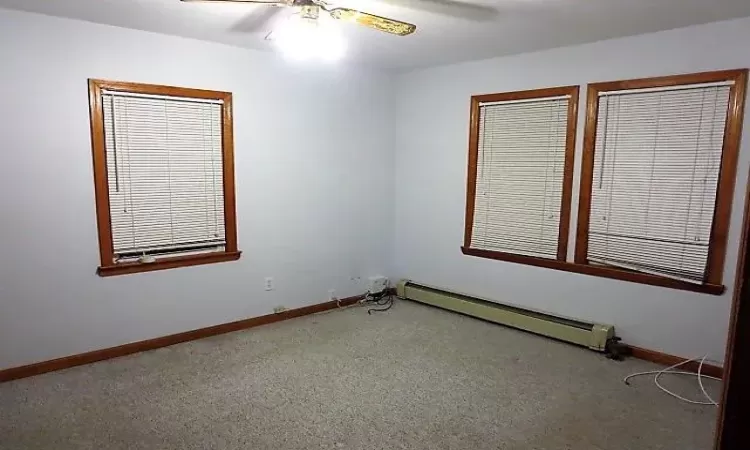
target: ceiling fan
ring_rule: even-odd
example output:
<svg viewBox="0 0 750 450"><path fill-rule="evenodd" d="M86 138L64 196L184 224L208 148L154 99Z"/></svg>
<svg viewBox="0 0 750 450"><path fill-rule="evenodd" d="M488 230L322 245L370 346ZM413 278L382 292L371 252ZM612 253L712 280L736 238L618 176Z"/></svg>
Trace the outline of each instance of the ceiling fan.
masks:
<svg viewBox="0 0 750 450"><path fill-rule="evenodd" d="M275 7L289 7L297 9L301 19L309 21L317 21L322 11L334 19L351 22L380 31L400 36L405 36L413 33L416 29L416 25L397 20L379 16L348 8L331 7L322 0L180 0L184 2L223 3L237 3L260 4ZM265 19L271 18L266 15Z"/></svg>

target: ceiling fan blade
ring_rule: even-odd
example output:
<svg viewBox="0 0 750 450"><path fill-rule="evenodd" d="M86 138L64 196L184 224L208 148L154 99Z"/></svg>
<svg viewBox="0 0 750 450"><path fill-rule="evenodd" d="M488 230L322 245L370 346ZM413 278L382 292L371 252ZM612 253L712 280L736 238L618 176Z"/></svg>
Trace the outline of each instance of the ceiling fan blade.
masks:
<svg viewBox="0 0 750 450"><path fill-rule="evenodd" d="M272 4L268 7L261 7L254 10L232 26L231 30L235 32L246 33L251 33L261 31L267 31L271 29L271 22L277 14L279 14L284 9Z"/></svg>
<svg viewBox="0 0 750 450"><path fill-rule="evenodd" d="M461 18L476 21L490 21L497 17L499 12L496 8L486 5L482 5L465 2L458 0L381 0L386 4L415 10Z"/></svg>
<svg viewBox="0 0 750 450"><path fill-rule="evenodd" d="M258 4L262 4L278 6L285 6L291 3L286 1L280 0L181 0L182 2L191 3L241 3Z"/></svg>
<svg viewBox="0 0 750 450"><path fill-rule="evenodd" d="M353 22L371 28L388 33L403 36L409 35L416 30L416 26L412 24L378 16L347 8L335 8L328 11L331 15L335 19Z"/></svg>

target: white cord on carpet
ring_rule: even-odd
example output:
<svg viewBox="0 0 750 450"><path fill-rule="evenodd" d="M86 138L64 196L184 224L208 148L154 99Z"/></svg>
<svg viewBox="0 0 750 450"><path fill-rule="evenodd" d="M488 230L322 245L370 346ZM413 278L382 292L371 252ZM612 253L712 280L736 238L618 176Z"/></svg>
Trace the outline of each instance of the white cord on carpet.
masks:
<svg viewBox="0 0 750 450"><path fill-rule="evenodd" d="M718 403L709 395L704 386L702 378L706 378L721 381L719 378L702 374L702 369L708 354L701 358L695 358L688 360L679 363L661 370L650 371L634 373L625 377L623 381L629 385L629 379L634 377L654 374L654 382L659 389L672 396L685 402L693 404L718 406ZM704 396L709 401L698 401L685 398L669 390L660 384L659 380L664 374L697 376L698 383ZM677 371L672 370L694 361L698 361L700 359L700 363L698 368L697 375L695 372Z"/></svg>

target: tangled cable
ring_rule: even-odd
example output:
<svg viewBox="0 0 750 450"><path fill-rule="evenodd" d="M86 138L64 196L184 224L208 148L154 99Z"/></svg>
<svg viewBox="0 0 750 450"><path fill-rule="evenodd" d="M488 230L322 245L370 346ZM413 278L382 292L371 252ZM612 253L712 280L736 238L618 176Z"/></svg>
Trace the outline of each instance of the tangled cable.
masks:
<svg viewBox="0 0 750 450"><path fill-rule="evenodd" d="M702 374L703 367L708 355L706 355L701 358L695 358L687 360L661 370L650 371L634 373L624 378L625 384L630 385L629 380L634 377L654 374L654 382L658 388L668 394L685 402L693 404L718 406L718 404L707 392L703 383L703 378L721 381L719 378ZM697 376L698 383L703 394L708 401L701 401L691 400L681 396L669 390L662 385L659 380L664 374ZM684 371L676 371L672 370L698 360L700 361L697 373Z"/></svg>
<svg viewBox="0 0 750 450"><path fill-rule="evenodd" d="M378 294L370 294L368 293L362 303L365 304L376 305L368 309L368 315L370 315L374 312L383 312L387 311L392 308L394 300L393 294L387 289L382 292Z"/></svg>

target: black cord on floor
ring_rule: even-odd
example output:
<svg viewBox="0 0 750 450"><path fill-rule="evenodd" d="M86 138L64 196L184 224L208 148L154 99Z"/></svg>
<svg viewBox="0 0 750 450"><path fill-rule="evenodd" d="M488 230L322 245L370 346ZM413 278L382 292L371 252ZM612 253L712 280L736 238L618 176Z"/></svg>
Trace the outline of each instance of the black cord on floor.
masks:
<svg viewBox="0 0 750 450"><path fill-rule="evenodd" d="M392 308L394 299L388 286L381 292L373 294L368 292L365 297L361 302L362 306L368 305L373 305L375 306L368 309L368 315L370 315L374 312L382 312L387 311Z"/></svg>
<svg viewBox="0 0 750 450"><path fill-rule="evenodd" d="M368 309L368 315L370 315L374 312L383 312L387 311L392 308L394 301L393 294L387 294L386 295L384 291L379 298L373 300L377 306L372 308ZM380 308L382 306L386 307Z"/></svg>

